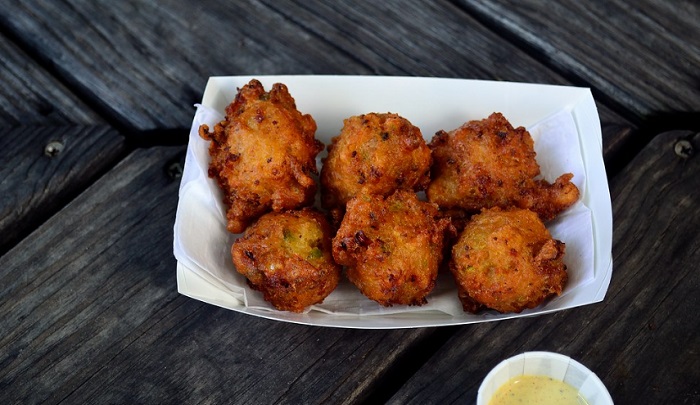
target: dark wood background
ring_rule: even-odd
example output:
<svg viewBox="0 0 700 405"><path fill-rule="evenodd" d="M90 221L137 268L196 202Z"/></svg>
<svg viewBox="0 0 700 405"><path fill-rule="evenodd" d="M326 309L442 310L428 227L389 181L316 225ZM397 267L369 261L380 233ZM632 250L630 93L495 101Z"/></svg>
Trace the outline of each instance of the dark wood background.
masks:
<svg viewBox="0 0 700 405"><path fill-rule="evenodd" d="M700 3L694 0L490 1L197 1L78 1L0 0L0 332L0 401L4 403L473 403L481 380L501 359L528 350L549 350L569 355L596 371L617 403L700 403L700 273L700 170L700 23ZM597 102L604 136L604 155L612 198L614 221L614 274L604 302L540 317L455 327L384 330L329 329L276 322L227 311L177 294L171 237L182 161L194 109L210 75L331 74L429 76L590 86Z"/></svg>

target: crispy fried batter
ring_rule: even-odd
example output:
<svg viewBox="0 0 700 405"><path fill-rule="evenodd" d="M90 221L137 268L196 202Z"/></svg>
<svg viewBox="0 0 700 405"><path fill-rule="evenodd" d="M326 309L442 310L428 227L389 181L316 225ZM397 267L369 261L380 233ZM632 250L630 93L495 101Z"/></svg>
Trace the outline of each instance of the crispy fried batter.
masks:
<svg viewBox="0 0 700 405"><path fill-rule="evenodd" d="M449 219L438 219L438 209L436 205L419 200L412 191L398 190L387 197L362 193L349 201L341 226L333 240L333 255L337 263L347 266L346 276L367 297L385 306L398 305L421 305L427 303L426 296L433 289L442 257L445 230L449 227Z"/></svg>
<svg viewBox="0 0 700 405"><path fill-rule="evenodd" d="M503 313L510 312L518 313L527 308L534 308L551 296L560 295L568 278L563 258L566 244L552 238L549 232L536 214L530 210L514 209L505 211L498 208L492 208L474 216L465 228L458 241L453 247L451 260L449 266L458 286L459 297L465 310L474 313L484 307L491 308Z"/></svg>
<svg viewBox="0 0 700 405"><path fill-rule="evenodd" d="M331 248L331 227L323 215L311 208L305 208L297 211L272 212L264 215L248 228L242 237L235 241L231 250L233 261L238 272L246 277L251 288L262 292L264 299L280 310L301 312L308 306L322 302L336 287L339 281L341 269L332 259Z"/></svg>
<svg viewBox="0 0 700 405"><path fill-rule="evenodd" d="M310 205L313 201L317 187L313 175L318 175L315 157L324 147L322 143L315 139L316 123L310 115L302 115L296 108L295 102L285 85L280 83L274 84L270 91L266 93L260 81L252 80L240 90L235 99L226 109L226 119L217 124L211 133L207 124L199 127L199 136L211 142L209 149L210 157L209 176L216 179L224 194L224 201L227 206L228 231L238 234L259 216L271 210L278 211Z"/></svg>
<svg viewBox="0 0 700 405"><path fill-rule="evenodd" d="M470 121L450 132L439 131L429 144L433 155L432 180L427 190L428 199L444 209L460 209L474 213L483 208L497 207L506 208L513 206L534 210L544 221L551 220L579 199L579 189L570 181L573 175L564 173L552 185L544 180L534 180L540 173L532 138L524 127L514 128L501 113L493 113L488 118L478 121Z"/></svg>
<svg viewBox="0 0 700 405"><path fill-rule="evenodd" d="M336 209L342 210L347 202L361 191L386 196L398 188L418 191L425 189L429 181L429 174L431 162L431 152L427 146L420 130L406 119L394 113L370 113L347 118L339 135L334 138L328 148L328 155L321 170L321 189L323 207L331 210Z"/></svg>

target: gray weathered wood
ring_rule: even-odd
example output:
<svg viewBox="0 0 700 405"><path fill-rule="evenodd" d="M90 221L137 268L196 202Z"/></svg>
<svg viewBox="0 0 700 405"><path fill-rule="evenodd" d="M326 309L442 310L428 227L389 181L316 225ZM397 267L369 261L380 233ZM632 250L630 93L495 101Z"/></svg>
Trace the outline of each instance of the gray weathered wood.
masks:
<svg viewBox="0 0 700 405"><path fill-rule="evenodd" d="M19 126L6 128L0 127L0 191L0 256L10 246L27 234L117 162L125 152L124 138L115 131L103 126L96 127L92 126L84 127L73 126L57 127Z"/></svg>
<svg viewBox="0 0 700 405"><path fill-rule="evenodd" d="M167 176L165 168L182 157L183 148L154 148L136 151L0 259L0 360L0 391L5 402L152 403L226 402L267 403L279 401L293 403L356 402L373 392L396 362L432 339L433 329L370 331L321 328L274 322L221 309L179 295L176 290L172 232L179 183Z"/></svg>
<svg viewBox="0 0 700 405"><path fill-rule="evenodd" d="M227 2L131 1L79 1L69 5L57 2L5 1L0 10L0 22L5 25L56 68L56 72L98 102L104 110L125 125L144 130L188 127L192 117L192 104L200 101L208 77L213 75L346 72L367 73L369 69L350 57L333 57L335 50L331 44L304 31L273 10L256 1ZM73 38L81 38L80 46Z"/></svg>
<svg viewBox="0 0 700 405"><path fill-rule="evenodd" d="M464 2L278 2L266 0L231 2L70 1L0 0L0 102L0 193L0 254L0 402L7 403L272 403L357 403L361 402L424 403L473 402L480 381L502 358L527 350L551 350L568 354L592 368L608 385L617 403L697 403L700 376L698 303L698 190L699 140L681 132L661 134L625 167L616 156L636 154L638 125L661 115L697 116L698 6L691 2L572 2L544 3ZM121 160L131 147L163 141L164 136L125 145L119 134L105 127L39 127L57 124L95 125L103 120L136 130L132 136L139 139L188 127L208 75L279 73L425 75L593 86L602 118L606 164L623 168L611 176L615 221L614 247L615 269L608 296L602 303L534 318L449 328L382 331L330 329L280 323L228 311L181 296L176 291L172 238L178 183L166 173L171 162L180 160L185 148L140 148ZM672 152L678 138L689 138L696 156L682 159ZM66 148L52 159L43 155L44 146L59 136Z"/></svg>
<svg viewBox="0 0 700 405"><path fill-rule="evenodd" d="M493 32L449 2L412 2L408 5L402 1L308 2L279 2L263 0L266 4L315 35L325 38L339 48L341 55L349 55L372 68L372 74L391 75L429 76L571 85L572 82L549 69L513 44L506 41L500 36L500 32ZM620 126L634 128L630 123L601 103L597 103L603 127ZM627 138L612 137L624 134L616 131L605 135L605 144L626 143Z"/></svg>
<svg viewBox="0 0 700 405"><path fill-rule="evenodd" d="M694 0L668 1L651 0L635 1L616 0L576 1L559 1L545 4L540 1L462 1L461 5L485 21L495 30L499 30L529 46L553 67L579 82L584 82L595 88L605 102L616 104L640 118L652 118L663 112L687 112L697 114L700 103L700 73L697 68L700 64L700 4Z"/></svg>
<svg viewBox="0 0 700 405"><path fill-rule="evenodd" d="M264 74L351 74L422 75L562 84L570 83L448 2L416 2L409 5L399 1L324 2L264 2L251 0L243 2L153 2L135 0L115 2L78 1L71 4L26 0L5 4L0 10L0 21L56 68L58 74L96 102L100 109L124 125L141 130L188 127L192 116L191 104L200 101L207 78L214 75ZM604 124L628 125L623 119L600 104ZM72 38L83 38L79 47Z"/></svg>
<svg viewBox="0 0 700 405"><path fill-rule="evenodd" d="M697 174L700 170L700 136L685 132L670 132L658 136L611 183L614 224L613 242L614 270L610 287L604 302L535 318L469 326L460 329L392 398L392 403L445 403L474 401L480 383L493 366L505 358L524 351L545 350L566 354L588 366L603 380L616 403L695 403L699 402L700 360L700 319L695 315L700 309L697 293L700 283L697 264L700 259L700 237L696 231L700 223L700 179ZM674 143L683 138L690 139L696 154L688 160L674 154Z"/></svg>
<svg viewBox="0 0 700 405"><path fill-rule="evenodd" d="M5 37L0 34L0 82L2 86L0 93L0 126L26 125L89 124L95 125L103 122L96 114L58 81L42 68L19 48Z"/></svg>
<svg viewBox="0 0 700 405"><path fill-rule="evenodd" d="M266 4L315 35L325 38L346 55L353 57L371 68L373 74L458 77L475 79L521 81L561 84L568 84L566 80L543 66L526 54L482 26L459 9L446 1L405 3L400 1L316 2L288 2L281 5L276 1L262 0Z"/></svg>

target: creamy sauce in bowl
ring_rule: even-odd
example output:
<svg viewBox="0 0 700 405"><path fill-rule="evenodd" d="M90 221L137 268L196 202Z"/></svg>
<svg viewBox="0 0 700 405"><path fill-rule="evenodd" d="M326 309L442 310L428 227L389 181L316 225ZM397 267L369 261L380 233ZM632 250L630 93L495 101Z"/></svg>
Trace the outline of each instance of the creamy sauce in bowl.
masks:
<svg viewBox="0 0 700 405"><path fill-rule="evenodd" d="M525 405L529 404L550 405L588 405L588 403L578 391L576 388L562 381L554 379L548 376L540 375L522 375L511 379L501 386L496 392L489 402L489 405Z"/></svg>

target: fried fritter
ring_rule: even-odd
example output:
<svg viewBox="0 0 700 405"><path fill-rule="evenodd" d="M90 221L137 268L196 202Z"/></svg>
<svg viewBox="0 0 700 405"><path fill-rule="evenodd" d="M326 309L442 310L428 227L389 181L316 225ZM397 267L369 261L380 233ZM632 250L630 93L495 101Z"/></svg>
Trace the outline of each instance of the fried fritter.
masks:
<svg viewBox="0 0 700 405"><path fill-rule="evenodd" d="M243 236L235 241L231 250L232 258L238 272L245 276L251 288L262 292L264 299L280 310L301 312L310 305L321 303L336 287L339 281L341 269L332 259L331 246L331 228L326 218L320 213L311 208L305 208L300 210L268 213L262 216L246 230Z"/></svg>
<svg viewBox="0 0 700 405"><path fill-rule="evenodd" d="M209 176L216 179L224 194L224 202L227 206L228 231L239 234L253 221L266 212L297 208L312 204L317 188L313 175L317 175L316 157L325 146L315 138L316 124L310 114L302 115L296 108L295 101L284 84L276 83L268 93L259 81L253 80L240 89L234 100L226 109L226 119L215 125L211 133L207 124L199 127L199 135L210 142L209 153L211 157Z"/></svg>
<svg viewBox="0 0 700 405"><path fill-rule="evenodd" d="M552 238L537 214L529 210L519 209L502 210L498 208L492 208L474 216L466 226L458 241L453 247L449 266L458 286L458 294L465 311L476 313L484 307L504 313L513 312L518 313L527 308L533 308L539 305L549 297L561 294L568 278L563 258L565 251L565 243Z"/></svg>
<svg viewBox="0 0 700 405"><path fill-rule="evenodd" d="M434 287L443 253L444 234L449 225L449 219L438 219L438 209L436 205L419 200L413 191L398 190L387 197L362 193L349 201L341 226L333 240L333 256L338 264L347 266L346 271L347 278L366 296L384 306L398 305L422 305L427 302L426 297Z"/></svg>
<svg viewBox="0 0 700 405"><path fill-rule="evenodd" d="M428 185L431 162L431 153L419 128L411 124L407 119L392 113L370 113L347 118L339 135L333 138L328 148L328 156L324 161L321 171L321 195L323 207L330 210L337 209L342 210L347 202L361 191L386 196L397 189L422 190Z"/></svg>
<svg viewBox="0 0 700 405"><path fill-rule="evenodd" d="M487 119L470 121L450 132L439 131L430 142L434 162L431 174L432 180L426 192L429 200L436 203L443 209L460 209L474 214L483 208L498 207L507 208L512 206L534 210L544 221L551 220L579 199L579 189L571 182L572 174L562 174L553 185L544 180L534 180L540 173L540 168L536 160L533 141L528 131L522 127L514 128L501 113L493 113Z"/></svg>

